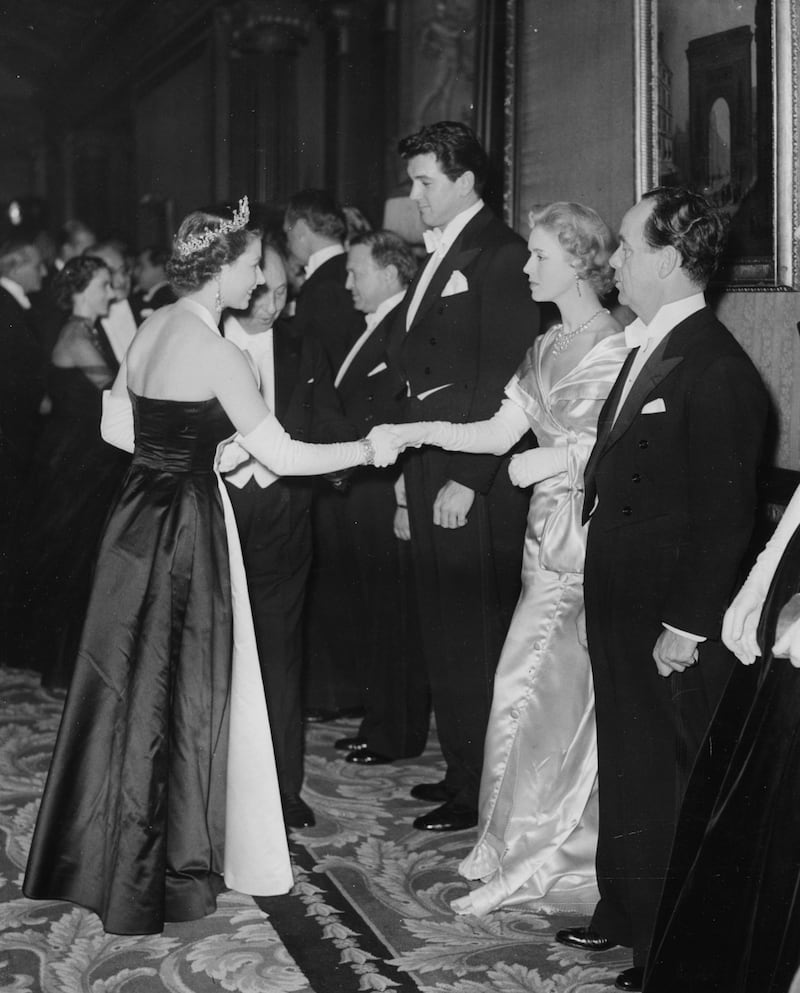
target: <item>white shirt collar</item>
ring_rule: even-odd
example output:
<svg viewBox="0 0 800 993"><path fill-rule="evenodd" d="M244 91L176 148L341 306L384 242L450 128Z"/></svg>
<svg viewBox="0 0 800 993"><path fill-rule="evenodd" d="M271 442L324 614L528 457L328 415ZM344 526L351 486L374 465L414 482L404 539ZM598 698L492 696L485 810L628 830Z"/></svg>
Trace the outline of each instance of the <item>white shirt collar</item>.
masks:
<svg viewBox="0 0 800 993"><path fill-rule="evenodd" d="M329 246L312 253L305 268L305 273L307 279L327 261L339 255L345 254L345 249L342 245L338 244Z"/></svg>
<svg viewBox="0 0 800 993"><path fill-rule="evenodd" d="M442 229L441 244L439 250L440 255L444 255L449 249L466 226L480 211L484 206L484 201L480 197L475 203L458 214Z"/></svg>
<svg viewBox="0 0 800 993"><path fill-rule="evenodd" d="M142 302L149 303L157 292L163 287L169 285L169 280L162 280L152 286L147 292L142 295Z"/></svg>
<svg viewBox="0 0 800 993"><path fill-rule="evenodd" d="M273 337L272 328L253 334L247 332L237 318L232 315L227 315L224 322L224 336L242 350L250 352L254 357L258 357L271 345Z"/></svg>
<svg viewBox="0 0 800 993"><path fill-rule="evenodd" d="M23 289L16 281L4 276L0 278L0 283L15 299L23 309L27 310L31 309L31 302Z"/></svg>
<svg viewBox="0 0 800 993"><path fill-rule="evenodd" d="M705 307L706 303L703 292L700 292L673 302L663 305L647 325L639 317L625 328L626 346L631 347L637 347L646 343L648 346L657 344L664 339L671 330L684 320Z"/></svg>
<svg viewBox="0 0 800 993"><path fill-rule="evenodd" d="M376 327L386 316L393 309L400 303L405 295L406 290L404 289L381 302L374 312L366 315L367 324L372 328Z"/></svg>

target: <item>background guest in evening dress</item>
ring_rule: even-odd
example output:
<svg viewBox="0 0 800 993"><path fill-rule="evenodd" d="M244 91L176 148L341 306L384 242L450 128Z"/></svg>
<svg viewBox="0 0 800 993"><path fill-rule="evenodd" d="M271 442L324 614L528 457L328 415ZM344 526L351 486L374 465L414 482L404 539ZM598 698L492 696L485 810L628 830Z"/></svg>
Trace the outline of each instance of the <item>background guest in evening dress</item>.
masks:
<svg viewBox="0 0 800 993"><path fill-rule="evenodd" d="M89 593L92 567L104 521L129 459L100 437L101 391L110 387L115 375L98 343L97 321L107 313L114 294L108 269L101 259L75 256L59 271L53 286L60 307L71 312L55 344L47 374L47 390L52 404L36 452L36 468L27 493L28 523L19 533L18 563L11 623L17 663L41 672L44 686L64 689L69 684Z"/></svg>
<svg viewBox="0 0 800 993"><path fill-rule="evenodd" d="M396 505L397 470L389 469L382 472L355 472L350 476L341 509L343 521L341 559L347 559L349 584L331 582L329 595L336 599L348 598L355 607L358 623L355 631L364 715L356 735L339 739L334 746L348 753L346 761L358 765L375 765L421 754L427 738L430 714L427 680L421 660L421 638L411 570L407 507ZM362 434L375 424L396 419L399 413L398 387L385 362L385 344L393 313L418 269L415 257L404 241L391 231L377 231L356 235L350 243L347 262L348 283L356 309L366 315L366 327L336 372L336 387L348 418Z"/></svg>
<svg viewBox="0 0 800 993"><path fill-rule="evenodd" d="M0 664L12 664L6 637L11 594L14 583L14 549L19 530L27 525L24 499L34 464L34 454L42 423L41 412L45 391L45 356L32 311L30 296L41 290L45 269L39 251L30 239L19 236L0 243L0 477L2 481L0 488Z"/></svg>
<svg viewBox="0 0 800 993"><path fill-rule="evenodd" d="M315 822L314 812L300 795L303 782L304 727L302 705L303 645L303 610L312 554L311 518L312 480L301 477L279 477L252 458L225 477L241 542L275 754L284 819L289 828L311 827ZM291 323L277 320L287 300L287 276L282 256L274 245L264 244L262 263L264 285L256 289L246 312L230 312L223 325L225 337L250 355L259 372L261 394L285 430L296 438L318 441L348 440L358 436L343 415L323 348L315 338L296 334Z"/></svg>

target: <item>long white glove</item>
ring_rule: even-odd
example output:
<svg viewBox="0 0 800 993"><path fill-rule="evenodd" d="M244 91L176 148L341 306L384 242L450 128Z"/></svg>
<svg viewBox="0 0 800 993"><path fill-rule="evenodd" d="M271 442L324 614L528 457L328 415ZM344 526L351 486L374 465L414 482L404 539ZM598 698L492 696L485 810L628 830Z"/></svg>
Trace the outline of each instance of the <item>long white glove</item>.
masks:
<svg viewBox="0 0 800 993"><path fill-rule="evenodd" d="M509 399L505 399L496 413L488 420L459 424L443 421L419 422L391 426L393 432L401 438L406 447L419 447L425 443L451 451L501 455L508 451L525 433L531 427L522 408Z"/></svg>
<svg viewBox="0 0 800 993"><path fill-rule="evenodd" d="M568 448L565 446L540 447L513 456L508 467L509 478L514 485L523 488L555 475L566 471L568 467Z"/></svg>
<svg viewBox="0 0 800 993"><path fill-rule="evenodd" d="M745 582L725 614L722 629L722 641L745 664L751 664L761 653L756 638L756 634L762 608L771 582L782 555L790 539L800 524L800 487L797 488L774 533L758 557Z"/></svg>
<svg viewBox="0 0 800 993"><path fill-rule="evenodd" d="M269 414L246 436L237 435L236 441L276 475L319 475L370 463L371 448L363 440L328 444L312 444L293 440L284 430L273 414ZM372 429L367 437L375 451L374 466L381 467L392 465L396 461L400 446L389 428L379 426Z"/></svg>
<svg viewBox="0 0 800 993"><path fill-rule="evenodd" d="M135 440L132 405L128 396L120 397L113 395L107 390L102 392L102 414L100 428L101 435L106 442L129 453L134 451Z"/></svg>

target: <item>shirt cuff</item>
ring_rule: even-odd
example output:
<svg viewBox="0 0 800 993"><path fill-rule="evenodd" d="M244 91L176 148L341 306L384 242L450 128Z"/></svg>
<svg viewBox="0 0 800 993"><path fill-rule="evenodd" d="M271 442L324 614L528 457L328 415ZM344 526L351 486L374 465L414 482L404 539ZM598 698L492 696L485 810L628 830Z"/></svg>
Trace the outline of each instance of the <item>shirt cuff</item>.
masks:
<svg viewBox="0 0 800 993"><path fill-rule="evenodd" d="M707 641L706 637L687 632L670 625L662 621L662 625L665 629L699 643Z"/></svg>

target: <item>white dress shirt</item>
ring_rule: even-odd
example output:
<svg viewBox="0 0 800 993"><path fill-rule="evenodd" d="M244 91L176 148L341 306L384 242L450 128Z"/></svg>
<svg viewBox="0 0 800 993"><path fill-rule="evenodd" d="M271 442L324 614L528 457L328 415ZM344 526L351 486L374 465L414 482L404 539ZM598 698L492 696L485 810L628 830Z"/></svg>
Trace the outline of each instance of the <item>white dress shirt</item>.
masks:
<svg viewBox="0 0 800 993"><path fill-rule="evenodd" d="M308 262L304 268L306 280L326 262L331 259L344 254L346 250L343 245L337 244L318 250L310 255Z"/></svg>
<svg viewBox="0 0 800 993"><path fill-rule="evenodd" d="M383 320L402 300L405 295L405 289L381 302L375 311L365 315L366 326L364 331L355 342L346 356L335 377L334 386L338 387L346 372L360 350L371 335L374 330Z"/></svg>
<svg viewBox="0 0 800 993"><path fill-rule="evenodd" d="M426 247L432 246L435 242L435 247L429 256L413 295L406 315L406 331L410 328L421 301L431 281L441 262L458 236L466 226L480 211L484 205L483 200L479 198L477 202L460 213L448 223L443 230L436 228L424 232Z"/></svg>
<svg viewBox="0 0 800 993"><path fill-rule="evenodd" d="M118 362L121 363L136 333L137 327L135 319L129 303L127 299L112 301L107 317L100 319L110 345Z"/></svg>
<svg viewBox="0 0 800 993"><path fill-rule="evenodd" d="M3 276L0 279L0 285L10 293L23 309L27 310L31 310L31 302L21 286L16 282L7 277Z"/></svg>
<svg viewBox="0 0 800 993"><path fill-rule="evenodd" d="M275 395L274 368L273 329L255 334L248 334L234 316L227 316L224 323L224 331L225 337L239 347L250 359L258 374L260 391L269 409L274 412L274 399ZM261 488L265 489L279 478L255 458L251 458L226 475L225 479L241 490L252 477Z"/></svg>

